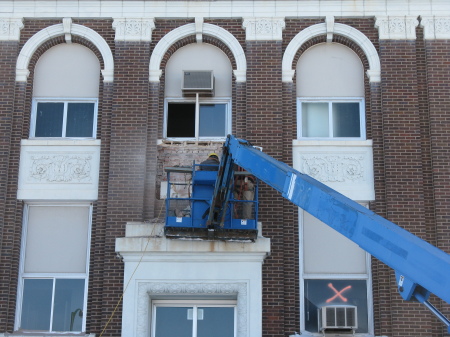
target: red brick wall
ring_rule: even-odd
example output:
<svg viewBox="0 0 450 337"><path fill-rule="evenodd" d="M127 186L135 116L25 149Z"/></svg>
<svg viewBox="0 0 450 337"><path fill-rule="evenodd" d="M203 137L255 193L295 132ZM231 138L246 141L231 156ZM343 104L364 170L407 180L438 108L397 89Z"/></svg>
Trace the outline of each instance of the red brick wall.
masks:
<svg viewBox="0 0 450 337"><path fill-rule="evenodd" d="M424 45L426 60L426 85L423 89L428 94L427 99L428 115L424 116L424 123L428 122L429 129L428 137L429 141L426 145L430 146L431 153L430 158L430 167L431 179L428 179L426 187L429 192L429 197L428 201L430 217L429 223L431 242L444 251L450 252L450 202L450 118L449 110L450 102L450 90L448 83L450 76L450 65L448 61L450 54L450 45L448 40L440 40L438 41L425 41ZM445 328L438 320L433 321L438 323L433 325L433 335L440 336L445 335ZM450 314L450 309L449 305L439 300L434 300L434 304L439 307L448 318Z"/></svg>
<svg viewBox="0 0 450 337"><path fill-rule="evenodd" d="M379 41L373 18L338 18L336 22L350 25L364 33L379 51L382 64L382 84L365 82L368 138L373 140L376 201L370 205L375 211L444 249L450 251L449 229L450 207L448 202L450 194L449 153L450 116L448 112L450 67L448 60L450 45L448 41L423 41L422 29L417 29L418 41ZM194 20L157 20L151 43L114 42L113 20L77 19L75 23L84 25L97 31L109 44L115 59L115 83L100 84L98 135L102 142L98 201L94 205L90 269L87 330L98 335L106 324L123 290L123 263L114 256L115 238L124 236L125 222L146 220L158 216L160 206L158 181L164 178L163 167L200 161L211 151L219 151L219 144L203 146L156 145L156 140L162 137L164 90L164 72L160 83L148 83L148 68L151 52L158 41L170 31ZM204 22L218 25L232 33L245 51L247 60L247 83L233 83L233 133L249 140L277 159L292 165L292 139L296 139L296 83L281 83L281 62L285 49L297 32L324 19L287 19L282 41L245 41L245 33L240 20L215 19ZM61 20L26 20L20 43L0 42L0 83L2 90L0 109L0 150L4 158L0 163L0 332L13 330L22 221L22 204L16 200L20 140L28 137L34 64L42 53L52 46L65 41L63 37L50 40L37 50L30 63L30 77L27 83L14 83L16 58L24 43L36 32ZM299 254L297 209L269 187L263 186L261 190L260 220L263 224L263 234L272 240L272 250L263 267L263 336L285 336L299 330L301 311L299 300ZM397 293L393 272L375 259L372 264L375 326L376 335L401 336L445 336L443 326L416 304L403 302ZM366 71L369 65L361 49L345 37L335 36L333 41L348 46L359 55ZM103 336L120 336L121 317L119 308ZM196 42L193 36L180 41L169 49L161 64L163 70L169 57L182 46ZM205 36L204 41L220 48L229 56L234 70L237 66L230 50L221 42ZM325 36L320 36L305 43L294 58L293 69L304 50L315 44L325 42ZM74 37L73 41L91 48L103 63L99 51L84 39ZM450 317L450 307L433 300Z"/></svg>

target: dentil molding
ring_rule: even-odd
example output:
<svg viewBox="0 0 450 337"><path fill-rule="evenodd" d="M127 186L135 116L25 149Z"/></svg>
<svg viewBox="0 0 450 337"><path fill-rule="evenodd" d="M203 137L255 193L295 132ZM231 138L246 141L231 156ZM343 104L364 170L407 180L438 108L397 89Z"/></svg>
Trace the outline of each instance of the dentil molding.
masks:
<svg viewBox="0 0 450 337"><path fill-rule="evenodd" d="M285 27L285 23L284 18L271 18L244 18L243 23L243 27L246 31L246 41L257 40L265 40L282 41L282 32Z"/></svg>

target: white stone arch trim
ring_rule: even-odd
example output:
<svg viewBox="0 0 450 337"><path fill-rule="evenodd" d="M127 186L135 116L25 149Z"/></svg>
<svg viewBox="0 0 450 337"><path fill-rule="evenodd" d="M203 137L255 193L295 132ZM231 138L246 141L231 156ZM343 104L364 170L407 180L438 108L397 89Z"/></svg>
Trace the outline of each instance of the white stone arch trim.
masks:
<svg viewBox="0 0 450 337"><path fill-rule="evenodd" d="M236 317L237 321L237 337L250 337L248 334L248 317L249 313L248 292L248 285L246 282L214 283L202 282L164 282L139 282L138 286L137 303L137 316L136 337L148 337L150 334L149 318L151 313L151 299L157 297L161 300L161 297L178 298L198 296L203 299L209 297L213 299L218 296L234 296L237 300L237 313Z"/></svg>
<svg viewBox="0 0 450 337"><path fill-rule="evenodd" d="M61 23L46 28L38 32L29 39L25 44L19 54L16 65L16 81L21 82L26 82L29 75L28 65L31 59L36 50L45 42L53 38L67 34L67 28L65 31L63 24ZM107 43L98 33L91 29L81 25L76 24L72 24L70 30L70 34L76 35L84 38L92 43L97 47L103 58L104 68L102 71L104 82L112 82L114 73L114 62L112 53Z"/></svg>
<svg viewBox="0 0 450 337"><path fill-rule="evenodd" d="M160 67L163 58L168 49L175 43L180 40L191 35L199 35L199 30L195 23L191 23L177 28L165 35L157 44L154 49L150 59L149 70L149 82L159 82L162 74ZM246 57L243 49L235 37L225 29L215 25L204 23L203 22L201 34L212 36L223 42L232 52L236 62L236 70L233 71L236 78L236 82L246 82Z"/></svg>
<svg viewBox="0 0 450 337"><path fill-rule="evenodd" d="M381 69L379 56L374 46L366 36L358 30L350 26L343 24L335 23L333 31L334 34L344 36L356 43L363 51L368 59L369 67L367 74L370 82L381 82ZM304 43L309 40L318 36L327 34L327 26L325 22L308 27L297 34L288 45L283 56L282 65L283 82L292 82L295 71L295 69L292 69L292 65L295 55Z"/></svg>

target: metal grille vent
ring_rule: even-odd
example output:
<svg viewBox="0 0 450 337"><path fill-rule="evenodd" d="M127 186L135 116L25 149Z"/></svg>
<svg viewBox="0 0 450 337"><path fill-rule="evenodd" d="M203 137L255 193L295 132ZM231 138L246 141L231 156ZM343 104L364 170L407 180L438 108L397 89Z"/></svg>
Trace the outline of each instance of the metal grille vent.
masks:
<svg viewBox="0 0 450 337"><path fill-rule="evenodd" d="M214 87L214 82L213 71L183 71L183 77L182 90L184 91L197 92L201 92L205 91L209 92L213 91Z"/></svg>
<svg viewBox="0 0 450 337"><path fill-rule="evenodd" d="M357 306L326 306L319 309L319 327L321 331L328 329L350 329L354 330L357 329Z"/></svg>

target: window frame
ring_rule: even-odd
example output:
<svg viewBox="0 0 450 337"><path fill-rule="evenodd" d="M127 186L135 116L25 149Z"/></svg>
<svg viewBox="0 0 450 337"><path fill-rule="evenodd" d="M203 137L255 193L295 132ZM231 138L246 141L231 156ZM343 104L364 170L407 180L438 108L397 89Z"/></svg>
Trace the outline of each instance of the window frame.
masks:
<svg viewBox="0 0 450 337"><path fill-rule="evenodd" d="M92 203L50 203L46 204L42 203L26 203L24 206L23 217L22 240L21 245L17 295L16 310L14 331L22 331L54 334L67 333L80 333L86 331L86 319L89 277L90 251L92 224L92 215L93 207ZM26 242L29 216L29 208L34 206L41 207L88 207L89 211L88 226L87 230L86 265L85 273L59 273L55 272L49 273L27 273L24 271L25 263ZM55 287L57 279L84 279L83 314L81 331L53 331L51 326L53 318ZM24 285L26 279L49 279L53 280L52 296L52 300L50 318L50 330L25 330L21 328L22 308Z"/></svg>
<svg viewBox="0 0 450 337"><path fill-rule="evenodd" d="M208 299L186 300L182 299L178 300L174 299L155 299L151 301L151 319L150 326L151 332L150 336L155 337L156 331L156 307L190 307L194 308L203 307L234 307L234 324L233 328L234 332L234 337L237 337L237 300L221 299ZM193 322L193 332L196 332L196 323ZM193 315L196 317L196 314ZM193 319L193 321L197 321Z"/></svg>
<svg viewBox="0 0 450 337"><path fill-rule="evenodd" d="M164 103L164 113L163 134L163 138L168 140L179 141L198 140L196 141L207 140L217 140L222 141L226 139L227 135L231 133L232 125L232 102L231 98L227 97L222 97L218 98L214 97L199 97L197 93L195 97L189 98L185 97L181 98L171 97L166 97ZM168 109L169 103L191 103L195 104L195 137L167 137L168 117ZM203 104L225 104L226 113L225 122L225 135L220 137L199 137L199 113L200 111L199 106Z"/></svg>
<svg viewBox="0 0 450 337"><path fill-rule="evenodd" d="M306 273L304 266L305 262L304 260L305 252L303 248L299 250L299 269L300 275L299 279L300 291L301 296L300 297L300 331L303 333L311 334L315 336L322 336L323 334L319 332L311 332L306 329L306 321L305 317L306 313L305 306L305 280L318 280L322 279L329 280L359 280L366 281L367 310L368 332L355 333L355 336L374 336L374 320L373 297L372 290L373 286L372 275L372 256L367 252L365 252L366 273L351 273L346 274L326 273ZM299 247L303 247L304 235L304 215L305 211L299 208ZM368 202L357 201L364 207L368 208Z"/></svg>
<svg viewBox="0 0 450 337"><path fill-rule="evenodd" d="M98 98L58 98L41 97L37 98L33 98L32 103L32 108L30 124L30 138L35 139L96 139L97 128L98 112ZM62 137L36 137L35 134L36 125L37 109L38 103L64 103L64 110L62 130ZM94 103L93 126L92 137L67 137L65 136L67 129L67 118L68 104L71 103Z"/></svg>
<svg viewBox="0 0 450 337"><path fill-rule="evenodd" d="M360 140L366 140L366 129L365 106L365 101L363 97L297 97L297 138L301 140L326 140L337 141ZM333 137L333 130L332 107L333 103L359 103L360 129L360 137ZM328 103L329 137L309 137L303 136L302 121L302 103Z"/></svg>

